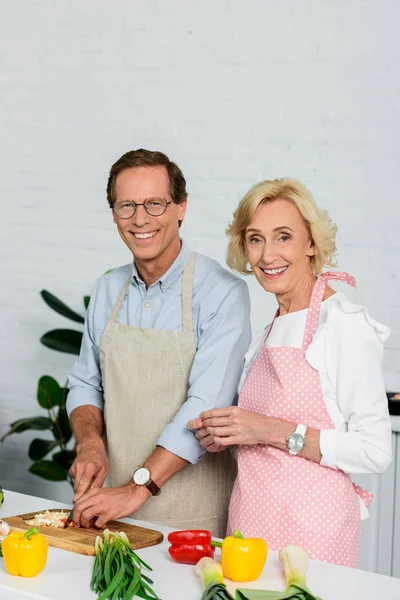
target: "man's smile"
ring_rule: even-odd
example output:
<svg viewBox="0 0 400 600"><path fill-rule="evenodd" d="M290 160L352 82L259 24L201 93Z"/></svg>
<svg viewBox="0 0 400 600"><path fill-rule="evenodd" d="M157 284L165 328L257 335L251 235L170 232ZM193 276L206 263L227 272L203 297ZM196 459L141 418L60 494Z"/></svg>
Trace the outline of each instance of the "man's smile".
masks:
<svg viewBox="0 0 400 600"><path fill-rule="evenodd" d="M156 231L146 232L129 232L137 239L148 239L153 237L157 232L157 229Z"/></svg>

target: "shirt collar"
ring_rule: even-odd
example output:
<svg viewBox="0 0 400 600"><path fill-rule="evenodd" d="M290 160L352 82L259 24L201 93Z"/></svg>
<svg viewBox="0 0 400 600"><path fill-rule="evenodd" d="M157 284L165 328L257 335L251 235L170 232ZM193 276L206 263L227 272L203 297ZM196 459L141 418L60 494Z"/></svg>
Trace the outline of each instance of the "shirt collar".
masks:
<svg viewBox="0 0 400 600"><path fill-rule="evenodd" d="M163 292L181 275L188 262L190 255L190 251L185 242L181 238L181 249L176 259L163 275L154 283L149 287L155 286L159 286ZM144 285L144 283L140 277L134 260L133 262L132 271L132 281L138 285Z"/></svg>

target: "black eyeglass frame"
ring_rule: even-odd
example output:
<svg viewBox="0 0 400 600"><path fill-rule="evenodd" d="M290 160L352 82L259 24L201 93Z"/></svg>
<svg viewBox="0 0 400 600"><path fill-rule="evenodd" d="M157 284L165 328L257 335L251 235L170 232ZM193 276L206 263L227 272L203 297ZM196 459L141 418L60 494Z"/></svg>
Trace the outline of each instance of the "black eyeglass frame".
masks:
<svg viewBox="0 0 400 600"><path fill-rule="evenodd" d="M162 197L158 198L158 200L164 200L165 204L164 210L160 213L156 215L152 214L148 209L146 205L147 200L153 200L156 198L149 198L145 199L143 203L138 203L132 200L126 201L133 204L134 208L133 213L129 216L123 217L119 215L115 209L115 203L110 207L114 213L118 218L123 220L132 218L135 214L138 206L143 206L145 211L151 216L156 217L162 216L166 211L168 207L174 200L169 201Z"/></svg>

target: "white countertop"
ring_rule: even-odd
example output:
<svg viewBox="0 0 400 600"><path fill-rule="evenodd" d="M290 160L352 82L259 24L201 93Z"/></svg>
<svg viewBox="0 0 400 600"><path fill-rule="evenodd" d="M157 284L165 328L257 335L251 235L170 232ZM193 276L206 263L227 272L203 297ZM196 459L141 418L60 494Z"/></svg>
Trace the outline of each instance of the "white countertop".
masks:
<svg viewBox="0 0 400 600"><path fill-rule="evenodd" d="M34 578L13 577L6 573L2 559L0 559L0 600L25 600L33 598L39 600L95 600L96 596L89 588L94 558L81 555L49 547L48 561L44 571ZM324 600L354 600L359 597L365 600L400 600L400 579L370 573L311 560L309 564L307 580L310 589ZM202 590L201 582L196 575L194 566L176 564L170 560L167 549L169 544L166 539L162 544L137 551L153 569L151 577L154 581L154 590L161 596L162 600L199 600ZM0 510L0 518L48 508L67 507L57 502L8 491L5 491L5 501ZM261 589L285 590L285 580L276 552L270 551L264 571L260 578L250 585L241 584L236 587L250 587ZM162 531L166 537L170 529L126 518L125 521L138 524ZM230 582L226 582L231 592L235 586ZM216 552L217 561L219 556Z"/></svg>

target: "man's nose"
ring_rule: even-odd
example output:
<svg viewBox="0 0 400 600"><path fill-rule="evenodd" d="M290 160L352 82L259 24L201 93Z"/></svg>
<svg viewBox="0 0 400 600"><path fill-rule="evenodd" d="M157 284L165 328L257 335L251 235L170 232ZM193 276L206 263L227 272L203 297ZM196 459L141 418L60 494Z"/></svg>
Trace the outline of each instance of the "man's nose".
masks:
<svg viewBox="0 0 400 600"><path fill-rule="evenodd" d="M147 212L142 204L138 204L140 205L136 205L136 208L135 213L132 218L133 223L137 225L138 226L143 226L149 222L150 218L149 214Z"/></svg>

